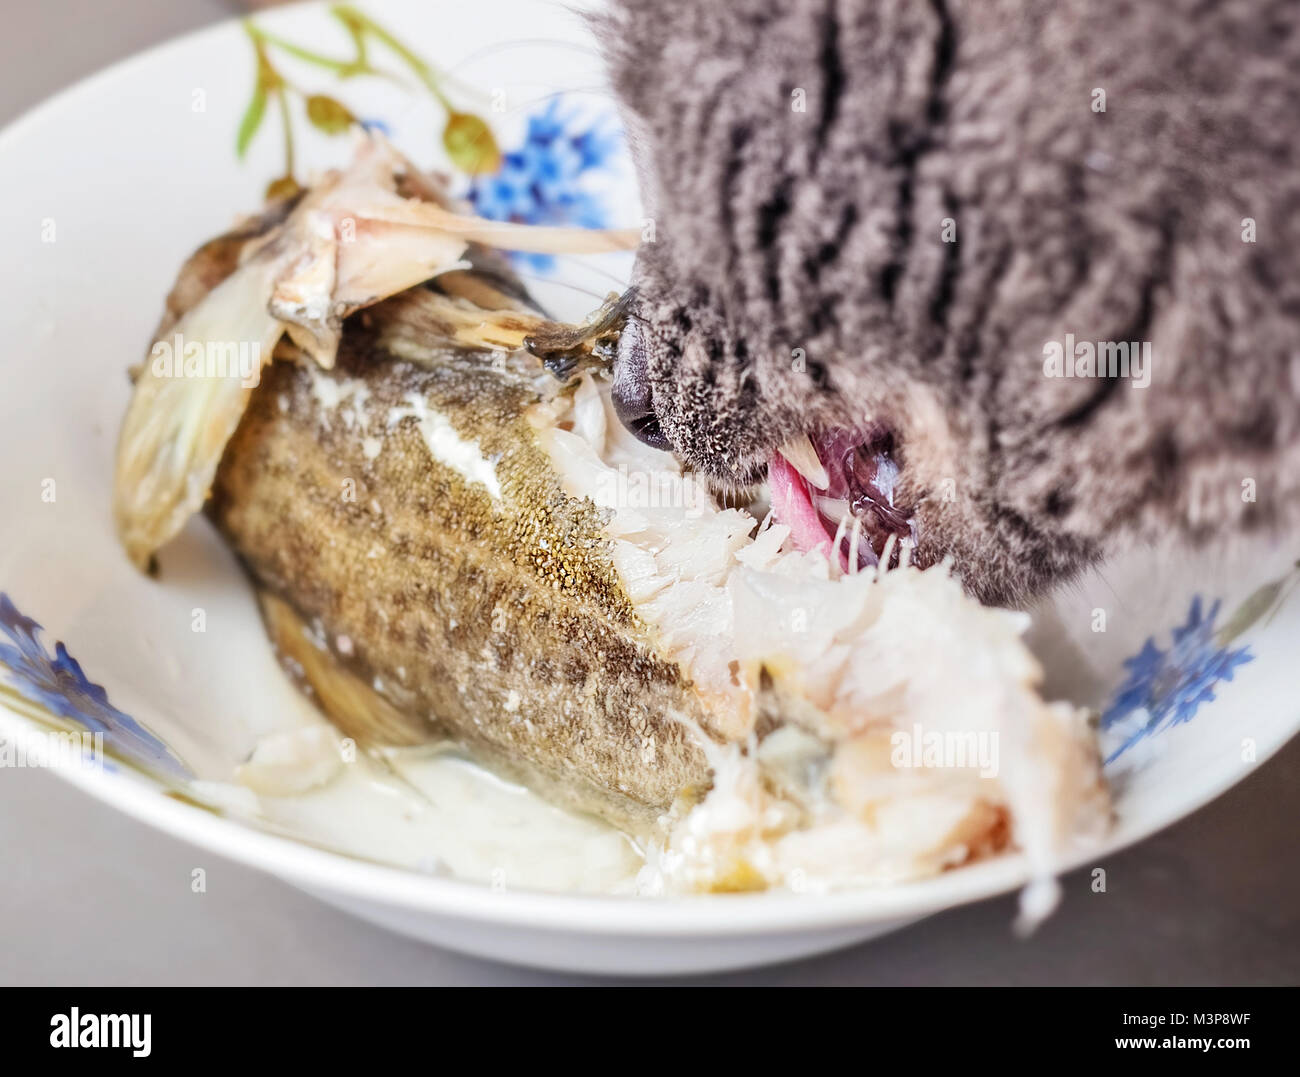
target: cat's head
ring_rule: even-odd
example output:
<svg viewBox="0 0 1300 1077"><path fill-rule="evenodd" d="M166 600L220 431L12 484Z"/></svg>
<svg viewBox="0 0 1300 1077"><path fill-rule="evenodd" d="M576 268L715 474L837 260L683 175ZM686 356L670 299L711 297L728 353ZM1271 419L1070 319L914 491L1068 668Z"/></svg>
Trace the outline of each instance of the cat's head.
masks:
<svg viewBox="0 0 1300 1077"><path fill-rule="evenodd" d="M795 0L651 0L623 5L602 24L615 88L624 106L651 227L636 263L633 298L615 369L615 397L625 422L649 441L671 445L691 467L740 486L771 472L780 514L832 539L846 500L878 556L891 533L914 541L920 562L952 557L970 590L989 601L1017 602L1091 563L1116 529L1168 530L1172 516L1194 517L1192 470L1229 448L1265 467L1268 444L1291 421L1282 358L1296 327L1268 280L1285 280L1297 246L1283 234L1297 218L1284 207L1300 186L1268 153L1270 123L1295 128L1271 63L1248 61L1270 41L1230 13L1198 15L1199 23L1154 7L1119 3L1036 5L1000 0L889 4ZM1052 347L1073 351L1074 341L1135 351L1121 377L1052 374ZM1276 235L1259 245L1239 242L1240 205L1276 208ZM1222 388L1220 372L1231 356L1255 356L1268 386ZM1216 42L1189 67L1168 44L1185 48ZM787 460L811 482L793 481Z"/></svg>
<svg viewBox="0 0 1300 1077"><path fill-rule="evenodd" d="M829 542L843 564L868 564L887 553L895 561L904 542L914 563L931 564L950 556L971 591L989 602L1016 603L1087 565L1095 556L1097 534L1091 525L1074 531L1076 467L1087 467L1086 456L1069 460L1069 437L1052 444L1031 444L1040 407L1067 413L1080 403L1072 392L1049 404L1039 384L1026 385L1014 412L984 412L989 370L979 370L966 385L946 371L931 381L917 355L903 356L881 336L817 325L816 310L800 333L781 329L762 304L749 309L734 290L714 290L696 274L693 254L678 262L672 243L666 240L642 248L615 366L614 401L624 424L649 444L671 449L722 488L748 488L767 477L778 519L793 526L801 549ZM1003 418L1017 425L1008 432L996 428Z"/></svg>
<svg viewBox="0 0 1300 1077"><path fill-rule="evenodd" d="M1007 601L1071 571L1092 555L1089 537L1071 534L1017 498L1008 504L1005 440L984 415L992 356L945 354L947 323L993 301L958 294L959 251L940 234L943 219L955 214L953 186L933 174L934 129L952 41L930 7L910 5L894 13L897 26L879 26L870 6L746 0L722 13L694 0L658 0L626 8L603 28L641 177L650 226L635 267L634 294L616 365L615 398L625 423L650 442L673 447L688 464L724 483L745 487L790 460L811 482L794 481L777 515L799 517L804 540L820 525L831 542L844 521L843 561L855 544L862 559L881 554L890 536L916 543L915 559L928 563L952 555L974 592Z"/></svg>

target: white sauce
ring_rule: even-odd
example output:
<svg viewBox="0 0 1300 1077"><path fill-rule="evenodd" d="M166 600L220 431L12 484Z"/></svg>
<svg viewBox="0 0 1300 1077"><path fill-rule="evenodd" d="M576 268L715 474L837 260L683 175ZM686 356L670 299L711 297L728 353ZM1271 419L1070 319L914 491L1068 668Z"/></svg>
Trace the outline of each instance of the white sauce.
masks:
<svg viewBox="0 0 1300 1077"><path fill-rule="evenodd" d="M195 783L196 793L230 813L350 855L423 872L481 882L492 887L604 893L634 893L643 858L631 840L607 824L554 807L527 789L503 780L457 754L433 747L390 750L377 759L360 750L332 763L332 777L326 782L228 784L217 782ZM297 742L305 732L319 731L332 740L337 736L329 726L320 725L288 734ZM268 756L267 746L260 744L255 756ZM276 734L267 740L279 744L287 734ZM260 784L258 794L248 784Z"/></svg>

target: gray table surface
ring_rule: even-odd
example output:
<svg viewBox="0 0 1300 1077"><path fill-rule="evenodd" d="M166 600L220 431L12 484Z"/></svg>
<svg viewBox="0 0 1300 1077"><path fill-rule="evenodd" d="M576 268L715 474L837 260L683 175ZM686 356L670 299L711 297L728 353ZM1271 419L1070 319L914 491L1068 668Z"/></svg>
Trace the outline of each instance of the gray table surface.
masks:
<svg viewBox="0 0 1300 1077"><path fill-rule="evenodd" d="M188 846L118 814L40 770L0 769L0 982L7 984L398 984L527 985L597 982L504 967L418 944L354 920L269 877ZM1300 813L1300 745L1298 740L1220 800L1135 849L1100 862L1109 875L1106 894L1092 894L1085 872L1066 877L1063 907L1030 940L1011 935L1014 901L1006 897L955 910L852 950L804 962L709 979L730 984L1275 984L1300 982L1300 868L1296 855L1296 821ZM220 0L4 0L5 32L0 38L0 122L6 122L60 87L162 39L231 15L237 6ZM189 873L198 865L207 869L207 893L192 894Z"/></svg>

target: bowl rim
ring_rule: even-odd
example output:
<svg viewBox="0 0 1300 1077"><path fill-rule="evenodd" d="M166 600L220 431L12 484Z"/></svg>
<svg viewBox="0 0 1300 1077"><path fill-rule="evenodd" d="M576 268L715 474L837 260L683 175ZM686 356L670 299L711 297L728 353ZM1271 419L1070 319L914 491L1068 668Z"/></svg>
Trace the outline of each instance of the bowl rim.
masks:
<svg viewBox="0 0 1300 1077"><path fill-rule="evenodd" d="M914 919L1025 887L1036 878L1024 853L1008 854L916 881L818 894L775 892L664 897L567 893L529 889L497 890L476 881L440 877L370 861L273 833L167 796L141 777L94 768L51 767L53 771L81 791L169 835L299 885L383 906L475 923L612 936L700 937L736 936L768 931L810 931ZM1128 825L1117 825L1095 846L1075 850L1060 860L1052 873L1057 877L1123 850L1210 803L1262 765L1297 734L1294 729L1242 772L1229 772L1206 786L1194 802L1174 804ZM21 738L37 733L36 724L0 704L0 733Z"/></svg>

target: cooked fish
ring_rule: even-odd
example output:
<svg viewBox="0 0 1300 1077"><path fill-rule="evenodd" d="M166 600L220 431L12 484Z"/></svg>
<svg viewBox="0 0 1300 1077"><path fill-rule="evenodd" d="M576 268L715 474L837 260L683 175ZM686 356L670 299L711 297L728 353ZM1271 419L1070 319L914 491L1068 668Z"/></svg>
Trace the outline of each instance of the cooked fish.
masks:
<svg viewBox="0 0 1300 1077"><path fill-rule="evenodd" d="M211 514L261 586L289 607L268 616L284 654L303 651L304 630L381 703L374 715L407 715L406 743L439 735L452 737L480 758L573 807L593 811L643 831L685 791L708 786L709 766L689 727L709 728L710 718L676 664L659 654L620 582L596 506L566 494L529 421L529 408L542 403L554 380L530 358L498 365L490 352L451 345L439 312L450 304L427 290L416 290L381 304L345 334L334 371L286 361L272 365L226 451L214 485ZM366 741L380 740L370 712L352 720L336 711L331 690L300 653L304 675L337 723Z"/></svg>
<svg viewBox="0 0 1300 1077"><path fill-rule="evenodd" d="M139 383L122 439L117 502L124 541L139 564L178 527L210 467L209 514L251 572L270 635L286 665L342 731L370 745L452 740L482 762L569 807L601 815L640 839L647 856L646 889L819 888L918 877L1015 845L1029 852L1045 875L1067 846L1105 828L1108 804L1085 711L1040 699L1041 669L1020 640L1026 618L972 602L945 568L858 567L792 548L789 525L720 504L673 457L634 440L615 420L599 359L618 323L614 304L583 328L561 329L539 314L488 251L488 229L439 219L428 250L406 235L381 271L389 296L337 290L342 274L303 270L331 234L302 226L300 206L216 245L229 277L200 252L184 271L171 321L235 338L212 297L243 272L248 295L264 289L258 316L275 320L274 359L236 408L218 394L185 396L194 415L155 414L181 399ZM177 467L176 453L138 450L192 440L159 438L155 429L201 429L211 418L216 433ZM413 204L456 215L434 198L396 194L386 217L414 219ZM400 177L372 178L384 191L399 192ZM449 235L462 244L452 262L443 245Z"/></svg>

